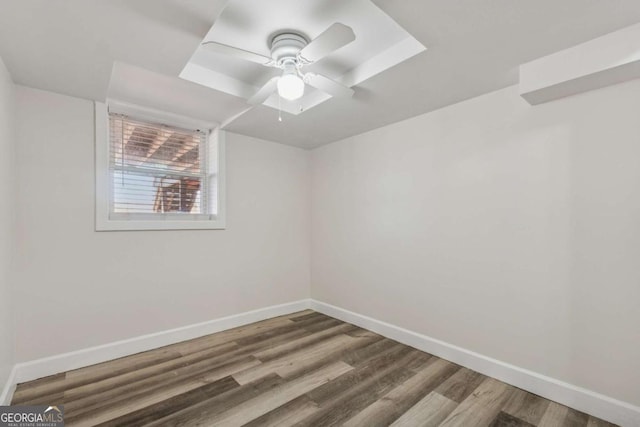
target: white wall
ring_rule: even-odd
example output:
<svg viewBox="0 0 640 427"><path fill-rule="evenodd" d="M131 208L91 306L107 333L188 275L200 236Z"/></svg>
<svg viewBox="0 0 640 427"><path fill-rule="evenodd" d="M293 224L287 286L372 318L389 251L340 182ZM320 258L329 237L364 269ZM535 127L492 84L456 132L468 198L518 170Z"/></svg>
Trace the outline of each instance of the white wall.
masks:
<svg viewBox="0 0 640 427"><path fill-rule="evenodd" d="M637 405L640 404L640 118L640 80L534 107L527 105L513 87L316 149L312 157L312 297L369 316Z"/></svg>
<svg viewBox="0 0 640 427"><path fill-rule="evenodd" d="M19 248L17 304L17 358L20 362L213 319L228 315L309 297L309 153L303 150L232 134L227 135L227 230L204 231L94 232L94 133L93 104L88 101L18 86L16 91L17 107L19 207L18 218Z"/></svg>
<svg viewBox="0 0 640 427"><path fill-rule="evenodd" d="M14 352L14 333L12 297L12 276L13 232L15 210L14 149L15 145L14 128L14 112L15 108L14 87L11 77L0 57L0 393L4 386L13 364Z"/></svg>

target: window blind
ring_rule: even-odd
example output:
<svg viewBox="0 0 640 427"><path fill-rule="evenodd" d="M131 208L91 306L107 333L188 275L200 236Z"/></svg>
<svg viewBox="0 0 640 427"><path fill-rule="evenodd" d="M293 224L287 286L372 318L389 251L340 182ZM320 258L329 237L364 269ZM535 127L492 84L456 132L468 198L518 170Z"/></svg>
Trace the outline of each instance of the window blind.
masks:
<svg viewBox="0 0 640 427"><path fill-rule="evenodd" d="M207 169L207 134L201 131L185 129L140 121L123 115L110 113L110 159L109 166L111 185L111 201L110 210L112 219L135 216L168 217L178 216L184 218L196 219L210 214L209 193L209 177Z"/></svg>

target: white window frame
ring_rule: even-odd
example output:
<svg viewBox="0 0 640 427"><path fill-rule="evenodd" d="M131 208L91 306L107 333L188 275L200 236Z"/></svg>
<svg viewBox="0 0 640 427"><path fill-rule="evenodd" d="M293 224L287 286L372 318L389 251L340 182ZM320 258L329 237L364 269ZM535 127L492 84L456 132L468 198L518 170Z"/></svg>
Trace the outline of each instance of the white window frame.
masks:
<svg viewBox="0 0 640 427"><path fill-rule="evenodd" d="M95 231L130 231L153 230L210 230L226 228L225 213L226 206L225 187L225 133L214 123L208 123L169 113L115 101L108 101L108 104L98 102L94 102L95 124L95 209ZM190 129L211 129L207 142L210 148L217 147L217 155L208 154L210 164L208 170L217 170L217 187L216 191L217 199L217 213L213 215L195 215L187 219L183 216L179 217L161 214L148 216L148 218L116 219L110 218L111 200L111 180L109 166L110 153L109 134L109 111L127 115L137 119ZM211 163L217 161L217 165Z"/></svg>

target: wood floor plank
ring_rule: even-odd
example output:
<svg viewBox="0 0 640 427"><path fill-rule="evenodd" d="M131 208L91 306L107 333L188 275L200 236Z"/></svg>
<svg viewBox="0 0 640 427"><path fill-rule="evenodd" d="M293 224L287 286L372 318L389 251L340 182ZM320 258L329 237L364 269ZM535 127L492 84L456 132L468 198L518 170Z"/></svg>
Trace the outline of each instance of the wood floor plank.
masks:
<svg viewBox="0 0 640 427"><path fill-rule="evenodd" d="M26 383L17 384L12 400L12 404L21 404L26 401L31 400L42 395L52 394L61 389L64 390L64 382L66 377L66 373L60 373L60 374L49 376Z"/></svg>
<svg viewBox="0 0 640 427"><path fill-rule="evenodd" d="M237 353L243 355L252 354L286 343L303 338L312 334L312 333L304 329L294 329L294 330L283 332L279 334L267 337L263 337L260 339L254 339L250 344L245 342L241 347L241 350Z"/></svg>
<svg viewBox="0 0 640 427"><path fill-rule="evenodd" d="M462 368L440 385L438 387L435 391L443 396L448 398L456 402L460 403L466 399L487 377L479 373L466 368Z"/></svg>
<svg viewBox="0 0 640 427"><path fill-rule="evenodd" d="M350 351L342 356L342 360L352 366L357 367L362 364L365 363L372 358L380 355L392 348L396 348L402 345L395 341L383 338L369 344L366 346ZM366 335L357 335L365 337ZM408 348L406 345L402 347Z"/></svg>
<svg viewBox="0 0 640 427"><path fill-rule="evenodd" d="M222 425L231 427L243 425L256 419L319 386L349 371L353 368L343 362L336 362L318 370L267 391L252 399L237 405L221 413L216 414L206 411L191 412L181 419L179 425L186 426Z"/></svg>
<svg viewBox="0 0 640 427"><path fill-rule="evenodd" d="M344 424L346 426L387 426L397 419L430 392L461 368L457 365L442 359L435 358L412 377L390 391L380 399L364 409Z"/></svg>
<svg viewBox="0 0 640 427"><path fill-rule="evenodd" d="M593 416L589 416L589 421L588 419L587 427L615 427L615 424L599 419Z"/></svg>
<svg viewBox="0 0 640 427"><path fill-rule="evenodd" d="M203 401L223 394L240 386L230 375L217 381L175 396L157 403L123 415L119 417L101 424L100 427L110 427L123 426L134 427L143 426L168 416L197 404Z"/></svg>
<svg viewBox="0 0 640 427"><path fill-rule="evenodd" d="M297 322L297 324L303 327L307 330L311 332L315 332L319 331L335 326L342 324L344 322L332 318L328 318L325 320L311 322L307 321L303 324L303 322Z"/></svg>
<svg viewBox="0 0 640 427"><path fill-rule="evenodd" d="M278 358L297 351L301 349L338 334L344 334L353 329L353 325L345 324L344 323L327 329L312 333L303 337L285 342L279 345L275 346L256 352L252 353L252 355L264 363L265 362Z"/></svg>
<svg viewBox="0 0 640 427"><path fill-rule="evenodd" d="M554 402L550 402L545 412L538 425L540 427L558 427L564 425L564 421L568 413L568 407L559 404Z"/></svg>
<svg viewBox="0 0 640 427"><path fill-rule="evenodd" d="M157 375L170 373L179 369L182 374L191 370L196 373L198 369L210 369L215 366L216 361L220 361L221 364L227 361L227 353L237 349L238 345L232 342L206 350L188 355L181 358L172 360L120 375L116 375L102 380L76 387L71 388L65 392L65 400L70 403L75 400L79 400L78 405L82 406L89 402L87 400L88 395L92 396L94 400L104 399L109 398L102 392L117 392L118 387L134 384L138 385L148 383L150 378L152 383Z"/></svg>
<svg viewBox="0 0 640 427"><path fill-rule="evenodd" d="M533 394L520 389L516 389L504 407L502 411L526 422L534 425L538 425L549 405L549 401Z"/></svg>
<svg viewBox="0 0 640 427"><path fill-rule="evenodd" d="M290 379L295 378L304 374L309 370L314 370L324 364L328 364L337 361L344 361L346 355L361 348L368 346L371 343L380 339L380 336L372 337L353 337L349 336L352 340L345 345L338 348L333 351L317 357L302 361L298 360L293 361L284 367L276 371L279 375Z"/></svg>
<svg viewBox="0 0 640 427"><path fill-rule="evenodd" d="M202 401L194 404L182 410L179 410L167 416L158 419L144 425L150 427L155 426L170 427L181 426L184 419L192 418L192 413L202 413L206 412L214 416L242 403L252 399L268 391L278 387L284 384L285 380L275 374L271 374L254 382L236 388L217 396Z"/></svg>
<svg viewBox="0 0 640 427"><path fill-rule="evenodd" d="M91 381L97 381L112 376L144 368L155 364L177 359L185 354L175 349L164 349L157 351L144 352L88 367L77 369L67 372L66 378L67 386L71 387L78 383L87 383Z"/></svg>
<svg viewBox="0 0 640 427"><path fill-rule="evenodd" d="M565 426L570 427L586 427L589 419L589 415L574 409L569 408L566 416L564 422Z"/></svg>
<svg viewBox="0 0 640 427"><path fill-rule="evenodd" d="M287 403L263 415L244 425L244 427L273 427L290 426L300 422L318 411L318 405L306 396L304 395L294 399Z"/></svg>
<svg viewBox="0 0 640 427"><path fill-rule="evenodd" d="M350 372L339 379L356 379L357 383L349 385L348 382L342 382L343 389L337 389L328 385L321 387L308 394L313 400L320 404L321 408L317 413L297 424L307 426L326 426L343 425L345 421L351 418L363 409L374 402L394 388L412 377L415 373L405 368L406 363L410 362L419 352L412 349L394 363L381 369L369 371L369 376L350 378ZM325 387L334 393L328 396L326 389L320 396L324 396L326 400L318 400L316 390L321 390ZM361 368L366 369L377 365L373 362L370 366Z"/></svg>
<svg viewBox="0 0 640 427"><path fill-rule="evenodd" d="M347 333L348 334L355 337L382 337L374 332L352 325L353 326L354 326L354 330Z"/></svg>
<svg viewBox="0 0 640 427"><path fill-rule="evenodd" d="M308 333L303 330L298 331L291 331L239 348L235 342L230 342L194 353L190 353L177 361L170 361L152 366L135 372L117 376L85 386L68 390L65 396L65 401L69 408L73 409L77 407L82 408L79 412L96 408L91 402L110 402L113 395L117 395L121 399L129 395L129 390L132 384L136 384L137 393L144 392L146 387L156 388L156 382L153 378L161 374L177 369L186 377L200 374L205 371L211 371L220 366L228 364L230 360L241 360L257 350L261 350L272 345L277 345L284 341L295 338ZM251 363L245 367L255 366L259 363ZM220 348L229 348L226 352L221 352ZM78 403L74 401L84 396Z"/></svg>
<svg viewBox="0 0 640 427"><path fill-rule="evenodd" d="M410 370L416 373L420 372L423 368L434 361L438 359L438 358L429 354L419 351L413 359L406 365L406 369Z"/></svg>
<svg viewBox="0 0 640 427"><path fill-rule="evenodd" d="M482 384L449 415L441 424L442 427L461 427L488 426L497 417L505 403L513 392L514 388L497 380L488 377Z"/></svg>
<svg viewBox="0 0 640 427"><path fill-rule="evenodd" d="M39 395L32 399L19 401L21 402L12 401L12 405L31 406L41 406L48 405L46 406L65 405L64 391L59 391L61 392L57 392L45 395Z"/></svg>
<svg viewBox="0 0 640 427"><path fill-rule="evenodd" d="M291 320L282 316L242 326L217 333L174 344L164 347L166 349L175 349L179 351L183 354L187 354L235 341L249 337L258 337L267 332L277 330L283 333L289 332L295 329L295 323Z"/></svg>
<svg viewBox="0 0 640 427"><path fill-rule="evenodd" d="M326 319L329 317L325 315L317 312L311 311L310 312L306 314L293 317L289 317L292 321L298 322L305 321L311 319Z"/></svg>
<svg viewBox="0 0 640 427"><path fill-rule="evenodd" d="M304 328L321 323L330 322L339 322L338 320L332 317L320 313L317 313L301 318L292 319L295 324L299 327L304 327ZM344 323L343 321L339 323Z"/></svg>
<svg viewBox="0 0 640 427"><path fill-rule="evenodd" d="M235 339L234 342L241 346L253 345L262 341L266 341L275 337L283 335L285 333L296 333L300 335L310 334L309 330L301 327L301 322L291 322L291 323L283 325L277 328L270 330L261 331L260 333L253 334ZM309 325L321 324L327 320L322 319L314 319L303 322Z"/></svg>
<svg viewBox="0 0 640 427"><path fill-rule="evenodd" d="M382 375L377 376L373 379L369 378L353 387L346 390L324 405L313 415L304 419L295 426L313 426L315 427L343 425L344 421L351 418L360 411L378 399L391 389L404 381L414 375L414 373L404 368L399 368Z"/></svg>
<svg viewBox="0 0 640 427"><path fill-rule="evenodd" d="M71 388L88 384L117 375L133 371L167 361L180 359L181 352L173 350L154 351L141 353L88 367L69 371L64 374L40 380L36 385L33 381L28 388L18 387L14 396L14 404L24 404L49 398L49 396L61 393Z"/></svg>
<svg viewBox="0 0 640 427"><path fill-rule="evenodd" d="M430 393L413 406L394 422L390 425L393 427L433 427L437 426L458 406L458 402L452 400L439 394L434 391Z"/></svg>
<svg viewBox="0 0 640 427"><path fill-rule="evenodd" d="M311 309L306 309L308 310L305 310L290 314L286 315L287 318L293 320L297 319L295 318L303 317L309 314L312 314L317 313L317 312Z"/></svg>
<svg viewBox="0 0 640 427"><path fill-rule="evenodd" d="M511 415L504 412L500 412L490 425L489 427L535 427L535 425L529 423Z"/></svg>
<svg viewBox="0 0 640 427"><path fill-rule="evenodd" d="M529 427L533 426L610 427L614 425L518 389L364 329L311 310L302 311L263 321L18 385L12 403L39 405L65 405L66 426L213 426L339 426L456 426Z"/></svg>
<svg viewBox="0 0 640 427"><path fill-rule="evenodd" d="M70 403L65 403L65 409L72 415L68 417L70 421L77 422L81 425L92 425L92 423L101 423L157 403L177 395L188 392L205 384L211 383L251 366L261 363L250 356L243 359L235 360L211 370L200 371L196 374L191 373L187 370L178 370L155 376L149 380L145 380L95 395L89 395L85 398L76 400ZM144 382L143 386L139 385Z"/></svg>
<svg viewBox="0 0 640 427"><path fill-rule="evenodd" d="M412 374L404 368L405 363L412 357L414 352L409 348L396 343L395 346L380 354L373 355L364 362L359 364L350 372L326 384L311 391L307 394L313 401L322 406L329 406L327 403L333 400L344 400L345 393L362 388L366 388L366 384L379 378L399 370L406 370L407 376ZM365 384L361 388L359 384Z"/></svg>
<svg viewBox="0 0 640 427"><path fill-rule="evenodd" d="M355 338L343 334L339 334L328 338L313 345L301 349L291 354L291 358L283 358L275 359L235 374L234 377L240 384L245 384L273 372L285 377L305 371L346 348L359 345L358 343L366 344L363 338Z"/></svg>

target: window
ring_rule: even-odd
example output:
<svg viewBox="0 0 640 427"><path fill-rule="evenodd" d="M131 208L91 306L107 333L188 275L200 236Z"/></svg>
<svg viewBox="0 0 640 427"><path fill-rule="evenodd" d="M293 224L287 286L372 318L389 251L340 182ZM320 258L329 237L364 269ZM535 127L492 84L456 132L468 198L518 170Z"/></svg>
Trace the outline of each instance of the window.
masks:
<svg viewBox="0 0 640 427"><path fill-rule="evenodd" d="M210 131L208 127L198 127L187 119L160 113L150 114L148 110L129 107L110 108L108 113L96 104L96 163L97 178L96 229L100 231L117 230L184 229L224 228L220 193L221 183L221 131ZM106 126L97 126L100 120L108 122ZM99 128L105 128L105 135L99 135Z"/></svg>
<svg viewBox="0 0 640 427"><path fill-rule="evenodd" d="M112 178L111 186L112 190L111 199L110 218L119 218L126 219L140 214L150 218L157 214L208 215L209 211L208 198L208 177L206 165L207 152L206 147L208 133L197 130L189 130L136 120L124 115L112 113L109 115L110 155L109 171Z"/></svg>

